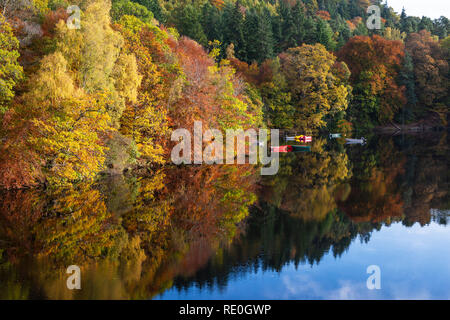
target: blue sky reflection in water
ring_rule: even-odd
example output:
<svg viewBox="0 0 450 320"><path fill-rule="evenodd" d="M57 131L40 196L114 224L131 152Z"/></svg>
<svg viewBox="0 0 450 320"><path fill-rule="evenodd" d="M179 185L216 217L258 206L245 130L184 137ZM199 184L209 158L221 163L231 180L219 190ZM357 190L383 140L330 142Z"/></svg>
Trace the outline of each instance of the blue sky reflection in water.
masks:
<svg viewBox="0 0 450 320"><path fill-rule="evenodd" d="M321 210L320 203L330 203L329 198L322 193L308 192L310 188L322 183L317 177L324 174L319 170L311 173L311 163L320 164L326 154L337 160L339 153L333 153L332 147L323 148L319 156L312 154L303 154L296 158L289 155L281 159L280 177L275 178L274 189L284 191L270 194L281 201L268 200L278 208L273 212L273 206L263 207L251 216L246 234L222 252L194 275L177 277L172 288L159 295L156 299L450 299L450 238L448 198L448 145L445 137L429 139L423 136L373 137L367 146L356 146L345 149L349 159L350 183L334 190L334 194L345 193L338 189L352 190L342 201L338 201L335 211L317 220L322 222L315 223L308 220ZM366 271L372 264L381 268L381 290L369 290L365 284L369 275ZM308 201L296 203L293 197L310 197ZM328 169L339 171L340 166L329 162ZM303 184L302 180L310 178L313 184ZM214 263L227 259L232 262ZM444 219L435 216L438 211Z"/></svg>
<svg viewBox="0 0 450 320"><path fill-rule="evenodd" d="M318 265L301 264L296 268L294 263L285 264L280 272L264 271L259 267L256 272L250 268L243 271L232 272L226 288L221 290L216 287L201 290L193 284L186 290L171 289L157 298L164 299L450 299L450 227L433 222L422 227L417 223L411 227L406 227L399 223L395 223L388 227L384 226L380 231L375 231L368 243L362 243L357 238L341 257L336 258L329 252ZM380 266L382 275L381 290L368 290L366 286L367 277L366 268L373 263Z"/></svg>

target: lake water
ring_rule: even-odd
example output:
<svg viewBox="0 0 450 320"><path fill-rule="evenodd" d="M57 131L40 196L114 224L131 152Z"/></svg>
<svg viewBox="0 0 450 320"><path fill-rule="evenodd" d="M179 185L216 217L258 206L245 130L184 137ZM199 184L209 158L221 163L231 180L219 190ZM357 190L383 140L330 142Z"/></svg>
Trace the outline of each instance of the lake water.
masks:
<svg viewBox="0 0 450 320"><path fill-rule="evenodd" d="M92 184L82 184L69 188L54 190L26 190L0 193L0 299L450 299L450 248L449 145L446 133L429 133L421 135L368 136L366 145L346 145L343 141L314 136L310 152L281 154L279 174L261 177L259 168L251 165L227 166L190 166L165 169L145 177L123 176L105 177ZM81 290L67 289L67 268L71 265L80 266ZM379 268L380 289L368 290L367 281L371 274L366 271L370 265Z"/></svg>

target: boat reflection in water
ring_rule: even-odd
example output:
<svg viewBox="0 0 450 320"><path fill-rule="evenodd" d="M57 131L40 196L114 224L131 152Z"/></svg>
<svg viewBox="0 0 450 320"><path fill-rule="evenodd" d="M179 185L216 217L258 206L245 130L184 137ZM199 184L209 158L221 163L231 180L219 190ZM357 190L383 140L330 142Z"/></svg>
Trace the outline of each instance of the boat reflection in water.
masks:
<svg viewBox="0 0 450 320"><path fill-rule="evenodd" d="M366 140L365 138L355 139L346 138L346 143L347 145L356 144L365 145L367 141Z"/></svg>
<svg viewBox="0 0 450 320"><path fill-rule="evenodd" d="M282 153L301 152L311 152L311 146L290 145L285 145L283 146L271 147L271 151L273 152Z"/></svg>

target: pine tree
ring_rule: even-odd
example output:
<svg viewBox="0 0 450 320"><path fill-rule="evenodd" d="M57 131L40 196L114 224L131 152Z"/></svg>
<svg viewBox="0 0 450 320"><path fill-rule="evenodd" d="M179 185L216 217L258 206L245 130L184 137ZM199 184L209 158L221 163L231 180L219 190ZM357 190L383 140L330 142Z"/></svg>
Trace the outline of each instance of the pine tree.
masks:
<svg viewBox="0 0 450 320"><path fill-rule="evenodd" d="M282 31L283 22L279 14L278 13L270 16L272 28L272 35L274 43L273 50L275 55L277 55L283 51L281 44L283 40L283 36Z"/></svg>
<svg viewBox="0 0 450 320"><path fill-rule="evenodd" d="M405 8L403 6L402 11L400 17L400 22L403 24L404 21L406 20L407 16Z"/></svg>
<svg viewBox="0 0 450 320"><path fill-rule="evenodd" d="M245 41L247 45L246 57L246 61L250 62L255 61L259 61L260 55L259 49L257 45L260 31L259 28L259 19L257 14L252 10L246 14L244 25L244 31Z"/></svg>
<svg viewBox="0 0 450 320"><path fill-rule="evenodd" d="M244 61L246 60L246 47L244 33L244 17L242 11L246 9L240 5L240 1L237 1L234 5L230 3L225 7L224 17L225 31L224 41L225 47L232 43L234 44L235 52L237 58Z"/></svg>
<svg viewBox="0 0 450 320"><path fill-rule="evenodd" d="M434 27L433 22L430 18L423 16L418 26L419 30L424 30L424 29L432 33L434 32Z"/></svg>
<svg viewBox="0 0 450 320"><path fill-rule="evenodd" d="M434 33L439 36L440 39L443 39L450 35L450 20L447 18L443 16L442 16L438 19L434 20Z"/></svg>
<svg viewBox="0 0 450 320"><path fill-rule="evenodd" d="M317 41L323 45L327 48L327 50L331 51L335 50L336 46L336 42L333 38L333 32L329 24L325 21L319 18L317 24Z"/></svg>
<svg viewBox="0 0 450 320"><path fill-rule="evenodd" d="M315 19L311 17L307 17L305 21L304 28L306 30L305 34L304 41L307 44L313 44L318 43L317 32L317 23Z"/></svg>
<svg viewBox="0 0 450 320"><path fill-rule="evenodd" d="M418 101L415 91L414 67L412 58L408 52L406 51L402 68L399 74L399 84L405 86L405 94L407 99L407 103L403 107L401 114L401 119L402 123L413 120L413 113Z"/></svg>
<svg viewBox="0 0 450 320"><path fill-rule="evenodd" d="M298 46L295 40L296 26L292 14L292 9L285 1L281 1L277 9L280 17L281 22L280 23L280 29L281 33L278 42L280 46L280 52L288 48Z"/></svg>
<svg viewBox="0 0 450 320"><path fill-rule="evenodd" d="M351 37L351 31L348 24L344 21L340 15L339 13L336 18L336 20L331 21L332 25L331 24L333 31L334 29L338 33L337 40L336 49L340 49Z"/></svg>
<svg viewBox="0 0 450 320"><path fill-rule="evenodd" d="M298 46L305 42L306 33L307 27L305 24L305 16L304 9L301 3L302 2L297 2L297 4L293 7L292 12L292 19L294 27L294 32L293 36L294 40L294 46Z"/></svg>
<svg viewBox="0 0 450 320"><path fill-rule="evenodd" d="M313 15L318 11L319 7L317 1L318 0L303 0L303 3L305 3L305 8L306 6L307 12L311 15Z"/></svg>
<svg viewBox="0 0 450 320"><path fill-rule="evenodd" d="M273 45L272 28L269 13L265 12L259 13L252 9L246 16L244 25L245 29L245 39L247 46L247 61L250 62L254 61L261 62L273 56Z"/></svg>
<svg viewBox="0 0 450 320"><path fill-rule="evenodd" d="M212 5L211 3L207 2L202 8L202 17L201 19L204 32L209 42L210 41L218 40L223 43L223 31L222 16L218 8Z"/></svg>
<svg viewBox="0 0 450 320"><path fill-rule="evenodd" d="M262 58L260 61L273 57L274 49L273 26L272 28L271 21L272 21L270 11L266 8L264 8L262 13L260 16L259 22L261 27L261 35L262 35L261 39L262 55L261 53Z"/></svg>
<svg viewBox="0 0 450 320"><path fill-rule="evenodd" d="M174 22L177 28L180 33L191 38L206 47L208 41L201 24L200 21L201 14L198 6L196 6L189 4L181 5L175 9L173 14Z"/></svg>

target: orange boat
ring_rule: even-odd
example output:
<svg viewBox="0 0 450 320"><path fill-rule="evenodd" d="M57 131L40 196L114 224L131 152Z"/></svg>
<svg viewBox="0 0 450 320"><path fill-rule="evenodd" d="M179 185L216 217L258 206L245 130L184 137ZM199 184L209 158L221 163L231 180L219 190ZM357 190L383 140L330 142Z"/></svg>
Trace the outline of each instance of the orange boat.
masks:
<svg viewBox="0 0 450 320"><path fill-rule="evenodd" d="M271 147L271 151L273 152L282 153L286 153L291 152L293 151L293 147L289 145L287 145L283 146Z"/></svg>

